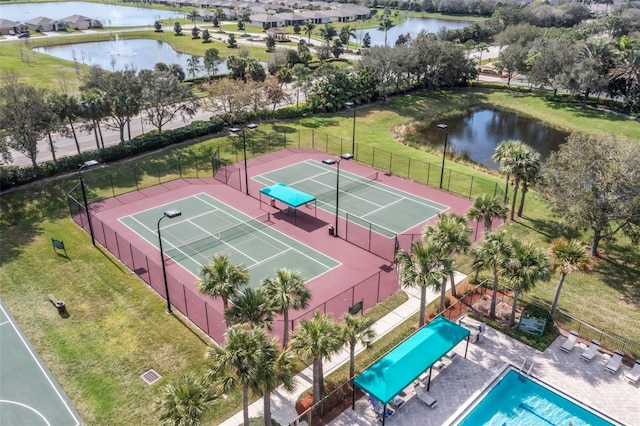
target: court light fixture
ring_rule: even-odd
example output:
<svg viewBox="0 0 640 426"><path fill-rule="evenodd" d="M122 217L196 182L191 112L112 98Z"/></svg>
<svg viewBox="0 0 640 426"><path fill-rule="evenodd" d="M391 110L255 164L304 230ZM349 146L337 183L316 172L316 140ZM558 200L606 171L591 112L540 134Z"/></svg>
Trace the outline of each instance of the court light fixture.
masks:
<svg viewBox="0 0 640 426"><path fill-rule="evenodd" d="M163 219L166 218L172 219L181 216L182 212L176 209L172 209L170 210L164 211L163 216L158 219L157 226L157 230L158 236L162 267L164 284L166 296L167 308L167 314L172 314L172 311L168 286L166 271L162 241L160 224Z"/></svg>
<svg viewBox="0 0 640 426"><path fill-rule="evenodd" d="M336 202L335 217L334 236L337 237L339 236L338 230L339 214L339 186L340 164L341 160L348 160L353 159L354 155L350 153L343 153L338 160L331 158L322 160L322 163L329 165L337 164L336 181Z"/></svg>
<svg viewBox="0 0 640 426"><path fill-rule="evenodd" d="M100 163L96 160L87 160L79 167L78 172L83 200L84 205L90 232L91 240L94 247L96 246L95 241L95 236L92 224L90 212L88 208L88 204L84 182L82 175L82 171L87 168L95 166Z"/></svg>
<svg viewBox="0 0 640 426"><path fill-rule="evenodd" d="M237 127L228 128L230 132L235 134L239 134L242 136L243 146L244 167L245 173L245 189L246 195L249 195L248 180L247 154L246 149L246 133L245 135L246 130L254 130L259 126L255 123L248 123L244 129Z"/></svg>
<svg viewBox="0 0 640 426"><path fill-rule="evenodd" d="M443 185L444 168L447 148L448 134L448 126L445 124L438 124L436 127L441 130L445 130L445 135L443 152L442 163L441 171L440 182L439 188L442 189Z"/></svg>

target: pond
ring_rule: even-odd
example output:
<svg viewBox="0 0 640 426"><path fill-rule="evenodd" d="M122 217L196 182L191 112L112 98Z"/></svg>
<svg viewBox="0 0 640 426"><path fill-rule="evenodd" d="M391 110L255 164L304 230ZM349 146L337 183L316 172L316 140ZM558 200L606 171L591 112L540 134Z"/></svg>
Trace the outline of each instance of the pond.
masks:
<svg viewBox="0 0 640 426"><path fill-rule="evenodd" d="M422 30L424 30L429 33L438 33L442 28L453 29L459 29L470 25L471 21L459 20L448 20L429 18L408 18L402 23L393 27L387 31L387 46L394 46L396 41L400 35L410 34L412 39ZM379 30L375 28L367 29L356 29L356 40L360 43L365 34L369 32L372 46L384 46L385 34L383 30ZM354 23L354 27L358 27L358 23Z"/></svg>
<svg viewBox="0 0 640 426"><path fill-rule="evenodd" d="M147 69L152 69L156 63L161 62L168 64L180 64L188 77L188 67L187 62L191 55L184 54L177 52L168 44L160 41L140 39L121 40L116 36L113 40L107 41L71 44L36 48L35 51L87 65L96 65L108 71L118 71L123 70L127 67L138 70ZM218 66L218 73L223 74L228 72L226 61ZM202 76L207 73L203 70L196 76Z"/></svg>
<svg viewBox="0 0 640 426"><path fill-rule="evenodd" d="M85 2L48 2L42 3L0 4L0 17L17 22L24 22L42 16L54 19L59 19L77 14L101 21L104 26L122 27L131 26L152 26L156 20L183 17L183 13L154 9Z"/></svg>
<svg viewBox="0 0 640 426"><path fill-rule="evenodd" d="M451 150L459 154L465 152L469 155L470 160L496 170L498 166L491 158L497 146L504 140L515 139L520 140L538 151L544 160L564 142L569 134L552 128L538 120L520 117L515 114L495 109L483 108L467 112L467 114L438 122L448 126L448 144ZM445 135L444 131L437 128L435 124L431 127L423 129L418 136L418 140L429 141L442 147Z"/></svg>

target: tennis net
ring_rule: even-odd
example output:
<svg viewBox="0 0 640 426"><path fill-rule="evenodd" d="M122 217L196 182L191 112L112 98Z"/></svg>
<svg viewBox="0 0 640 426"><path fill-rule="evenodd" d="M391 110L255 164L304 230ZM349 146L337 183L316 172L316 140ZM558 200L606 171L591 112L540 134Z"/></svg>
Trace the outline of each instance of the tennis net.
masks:
<svg viewBox="0 0 640 426"><path fill-rule="evenodd" d="M367 176L354 178L349 175L343 177L341 174L340 181L340 191L344 193L353 192L365 187L370 186L373 182L378 180L378 173L377 171ZM335 188L332 189L328 190L321 193L316 196L317 201L324 203L335 202Z"/></svg>
<svg viewBox="0 0 640 426"><path fill-rule="evenodd" d="M204 236L200 236L190 241L183 241L177 236L172 234L173 240L179 242L165 251L167 256L177 261L190 257L196 257L206 250L207 250L243 236L249 235L267 227L270 220L270 213L268 212L243 222L236 224L221 230L205 234Z"/></svg>

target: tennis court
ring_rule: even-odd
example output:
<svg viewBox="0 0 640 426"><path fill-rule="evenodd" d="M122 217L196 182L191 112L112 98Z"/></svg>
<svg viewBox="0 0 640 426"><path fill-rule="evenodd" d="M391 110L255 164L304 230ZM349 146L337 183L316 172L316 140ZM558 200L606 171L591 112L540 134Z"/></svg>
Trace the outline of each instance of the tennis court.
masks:
<svg viewBox="0 0 640 426"><path fill-rule="evenodd" d="M21 426L25 425L38 426L69 426L82 424L81 419L60 387L11 316L4 304L0 300L0 377L2 381L0 385L0 426Z"/></svg>
<svg viewBox="0 0 640 426"><path fill-rule="evenodd" d="M382 233L389 237L404 233L444 211L449 209L449 207L378 182L378 172L364 177L346 171L344 167L340 170L339 179L340 186L339 213L342 218L348 216L351 221L365 221L372 224ZM319 207L330 213L335 213L337 167L313 160L307 160L252 177L252 179L268 186L281 183L315 196Z"/></svg>
<svg viewBox="0 0 640 426"><path fill-rule="evenodd" d="M227 254L234 263L241 263L249 268L251 276L250 284L253 288L257 287L261 279L273 275L274 270L285 267L299 270L308 281L340 265L339 262L289 237L270 227L270 214L266 213L261 216L253 218L225 204L205 193L200 193L124 217L118 220L158 249L157 223L165 211L175 209L181 212L181 216L172 219L166 218L161 222L161 233L165 255L199 278L201 266L211 262L213 256L219 254Z"/></svg>

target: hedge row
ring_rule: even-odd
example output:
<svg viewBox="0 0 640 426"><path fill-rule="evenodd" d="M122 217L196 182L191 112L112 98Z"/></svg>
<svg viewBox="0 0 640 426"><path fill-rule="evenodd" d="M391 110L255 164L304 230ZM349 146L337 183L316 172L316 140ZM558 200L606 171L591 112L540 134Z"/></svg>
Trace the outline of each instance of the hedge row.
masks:
<svg viewBox="0 0 640 426"><path fill-rule="evenodd" d="M112 162L190 140L204 137L219 132L225 128L225 122L220 118L215 117L208 121L195 121L183 127L166 131L160 134L154 133L142 135L120 144L95 151L84 152L73 156L61 158L56 161L52 161L41 163L36 167L27 167L7 166L0 168L0 190L4 191L14 187L67 172L77 171L79 166L88 160L93 159L105 163Z"/></svg>

